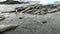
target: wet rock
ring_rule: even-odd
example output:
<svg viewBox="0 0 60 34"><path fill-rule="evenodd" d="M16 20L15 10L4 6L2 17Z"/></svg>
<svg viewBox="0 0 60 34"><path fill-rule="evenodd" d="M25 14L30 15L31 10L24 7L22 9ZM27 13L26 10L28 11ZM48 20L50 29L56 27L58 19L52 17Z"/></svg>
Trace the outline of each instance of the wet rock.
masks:
<svg viewBox="0 0 60 34"><path fill-rule="evenodd" d="M2 21L6 18L5 17L4 15L0 15L0 21Z"/></svg>
<svg viewBox="0 0 60 34"><path fill-rule="evenodd" d="M0 4L25 4L30 2L25 2L13 1L9 2L11 1L3 1L5 2L0 2Z"/></svg>
<svg viewBox="0 0 60 34"><path fill-rule="evenodd" d="M8 31L12 30L19 26L20 25L11 24L7 24L9 25L0 25L0 34L1 34Z"/></svg>
<svg viewBox="0 0 60 34"><path fill-rule="evenodd" d="M48 22L45 20L40 21L43 23L41 24L44 24Z"/></svg>
<svg viewBox="0 0 60 34"><path fill-rule="evenodd" d="M2 21L6 18L0 18L0 21Z"/></svg>
<svg viewBox="0 0 60 34"><path fill-rule="evenodd" d="M23 19L25 17L19 17L19 19Z"/></svg>
<svg viewBox="0 0 60 34"><path fill-rule="evenodd" d="M58 12L58 9L50 9L49 8L48 13L53 13Z"/></svg>

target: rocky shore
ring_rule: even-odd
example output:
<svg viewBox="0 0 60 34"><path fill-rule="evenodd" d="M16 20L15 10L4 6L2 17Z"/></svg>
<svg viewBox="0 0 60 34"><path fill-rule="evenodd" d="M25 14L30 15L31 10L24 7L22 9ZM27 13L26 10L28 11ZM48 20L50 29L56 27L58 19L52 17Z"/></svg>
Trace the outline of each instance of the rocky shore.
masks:
<svg viewBox="0 0 60 34"><path fill-rule="evenodd" d="M47 5L37 4L30 4L32 5L28 5L20 6L14 9L14 11L5 11L0 13L0 24L19 24L19 26L14 30L10 30L6 32L6 31L1 34L60 34L60 4L51 4Z"/></svg>

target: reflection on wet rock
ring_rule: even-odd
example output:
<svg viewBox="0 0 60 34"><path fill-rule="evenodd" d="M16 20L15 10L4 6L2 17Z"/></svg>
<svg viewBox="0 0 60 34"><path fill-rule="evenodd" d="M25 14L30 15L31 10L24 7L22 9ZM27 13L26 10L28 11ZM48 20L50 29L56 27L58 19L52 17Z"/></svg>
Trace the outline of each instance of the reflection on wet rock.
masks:
<svg viewBox="0 0 60 34"><path fill-rule="evenodd" d="M19 26L20 25L11 24L7 24L9 25L0 25L0 34L3 33L12 29L12 30Z"/></svg>

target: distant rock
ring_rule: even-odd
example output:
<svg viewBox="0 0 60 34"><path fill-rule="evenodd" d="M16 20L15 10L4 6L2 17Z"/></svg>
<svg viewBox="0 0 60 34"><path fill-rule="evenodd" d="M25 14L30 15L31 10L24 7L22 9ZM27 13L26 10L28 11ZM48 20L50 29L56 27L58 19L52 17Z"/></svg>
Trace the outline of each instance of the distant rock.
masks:
<svg viewBox="0 0 60 34"><path fill-rule="evenodd" d="M5 1L4 2L0 2L0 4L23 4L28 3L30 2L25 2L13 1L9 2Z"/></svg>
<svg viewBox="0 0 60 34"><path fill-rule="evenodd" d="M29 5L25 7L24 6L19 8L19 7L16 9L18 13L19 12L30 14L41 15L52 13L59 12L60 10L60 4L50 4L46 5L38 4L31 4L33 5ZM38 10L39 10L39 11L38 12Z"/></svg>

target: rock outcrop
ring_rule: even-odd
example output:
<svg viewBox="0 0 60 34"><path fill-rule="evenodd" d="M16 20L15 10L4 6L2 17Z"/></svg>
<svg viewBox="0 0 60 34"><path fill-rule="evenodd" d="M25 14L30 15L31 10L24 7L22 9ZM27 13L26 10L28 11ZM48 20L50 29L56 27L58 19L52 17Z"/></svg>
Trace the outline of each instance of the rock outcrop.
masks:
<svg viewBox="0 0 60 34"><path fill-rule="evenodd" d="M6 13L9 13L9 14L7 14L9 16L8 18L5 18L5 20L2 21L0 21L0 24L19 24L19 27L14 30L11 30L11 31L6 32L7 29L4 30L2 30L5 31L5 32L3 32L3 34L60 34L60 12L59 11L60 11L60 5L59 4L57 5L56 4L50 4L51 5L33 4L33 5L28 5L28 6L21 6L21 7L18 7L15 9L15 11L10 11L10 12L0 12L3 13L4 15L7 16L5 15ZM3 15L2 17L4 17ZM5 13L5 14L4 13ZM9 28L8 28L9 29ZM2 32L2 31L1 32Z"/></svg>

